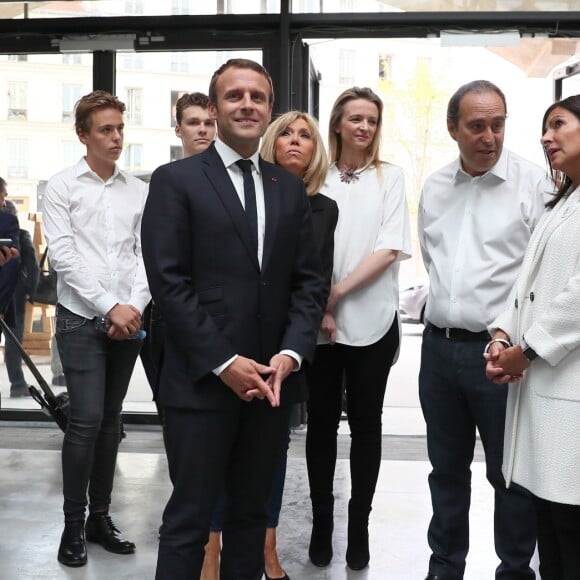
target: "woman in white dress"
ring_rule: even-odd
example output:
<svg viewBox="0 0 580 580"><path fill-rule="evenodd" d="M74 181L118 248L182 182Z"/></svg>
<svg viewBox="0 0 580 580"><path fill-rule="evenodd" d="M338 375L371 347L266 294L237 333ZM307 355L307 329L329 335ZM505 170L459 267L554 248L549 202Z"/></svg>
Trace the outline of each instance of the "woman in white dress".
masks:
<svg viewBox="0 0 580 580"><path fill-rule="evenodd" d="M308 374L310 390L306 452L313 516L313 527L309 550L310 559L317 566L327 566L332 558L333 509L334 503L333 484L337 447L337 432L340 420L343 376L346 380L347 412L351 435L350 467L351 475L351 496L349 504L347 563L352 570L364 569L369 561L368 521L381 462L382 408L388 374L399 347L398 308L398 262L411 256L410 232L403 173L400 168L380 160L379 151L383 102L371 89L352 87L339 96L332 109L329 130L329 156L332 163L322 192L338 203L339 217L335 232L334 263L331 287L316 355Z"/></svg>
<svg viewBox="0 0 580 580"><path fill-rule="evenodd" d="M580 263L580 94L553 104L544 115L541 141L558 190L531 238L518 279L510 297L506 311L495 320L491 329L493 338L487 348L487 376L497 383L510 383L506 416L503 468L507 484L514 482L528 489L534 496L538 525L538 548L542 580L580 580Z"/></svg>

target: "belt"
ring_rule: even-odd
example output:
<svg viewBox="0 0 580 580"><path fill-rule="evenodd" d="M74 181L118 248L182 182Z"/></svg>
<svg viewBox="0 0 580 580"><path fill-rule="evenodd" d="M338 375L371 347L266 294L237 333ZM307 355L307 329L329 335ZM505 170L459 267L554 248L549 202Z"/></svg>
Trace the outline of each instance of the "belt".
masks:
<svg viewBox="0 0 580 580"><path fill-rule="evenodd" d="M463 341L490 341L490 336L487 331L474 332L458 328L440 328L428 323L427 327L433 332L441 335L450 340Z"/></svg>

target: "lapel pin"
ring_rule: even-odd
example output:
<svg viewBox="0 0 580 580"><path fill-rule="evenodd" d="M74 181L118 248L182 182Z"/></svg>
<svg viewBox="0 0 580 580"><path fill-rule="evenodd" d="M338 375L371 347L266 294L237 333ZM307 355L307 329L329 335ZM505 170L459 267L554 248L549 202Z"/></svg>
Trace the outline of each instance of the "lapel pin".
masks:
<svg viewBox="0 0 580 580"><path fill-rule="evenodd" d="M272 182L276 182L279 180L275 177L272 177L271 180Z"/></svg>

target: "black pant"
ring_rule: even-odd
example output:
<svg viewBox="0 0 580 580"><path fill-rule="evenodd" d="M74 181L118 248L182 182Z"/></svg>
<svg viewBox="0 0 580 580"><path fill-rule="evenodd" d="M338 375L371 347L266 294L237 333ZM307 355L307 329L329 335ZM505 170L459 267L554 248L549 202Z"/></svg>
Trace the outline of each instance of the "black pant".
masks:
<svg viewBox="0 0 580 580"><path fill-rule="evenodd" d="M274 475L287 445L289 406L274 408L265 400L255 400L250 403L242 402L227 410L200 410L165 407L163 411L166 430L166 445L170 475L174 488L163 515L156 575L156 580L188 580L199 578L204 558L204 547L208 539L211 519L220 489L225 488L226 501L223 527L220 578L224 580L261 580L264 569L263 549L266 527L266 502L270 493ZM224 384L216 384L215 388L227 388Z"/></svg>
<svg viewBox="0 0 580 580"><path fill-rule="evenodd" d="M534 502L538 524L538 549L540 561L540 573L542 580L580 580L580 506L562 504L548 501L534 496Z"/></svg>
<svg viewBox="0 0 580 580"><path fill-rule="evenodd" d="M318 346L313 363L308 372L309 395L306 455L311 498L314 511L327 512L333 508L333 484L337 452L337 434L341 413L343 373L346 377L347 412L351 435L350 467L351 475L351 496L350 509L365 518L370 511L380 468L382 435L382 409L387 380L393 359L399 344L398 324L396 319L387 334L377 342L368 346L356 347L340 344Z"/></svg>
<svg viewBox="0 0 580 580"><path fill-rule="evenodd" d="M501 561L496 571L496 579L515 580L532 580L535 576L529 565L535 546L535 520L531 495L513 483L508 490L501 471L507 387L494 384L486 378L483 351L487 340L469 341L449 340L428 327L424 330L419 385L421 405L427 426L427 442L432 471L428 478L434 514L429 525L428 539L432 552L428 572L446 579L457 580L463 578L466 557L469 546L469 513L471 494L471 471L477 427L485 451L486 475L495 492L494 535L496 552Z"/></svg>
<svg viewBox="0 0 580 580"><path fill-rule="evenodd" d="M138 340L113 341L108 338L105 333L95 328L94 321L77 315L59 305L57 309L56 336L70 398L69 419L63 443L62 454L64 509L65 521L84 520L88 489L90 511L107 511L110 503L120 435L120 422L122 406L141 344Z"/></svg>

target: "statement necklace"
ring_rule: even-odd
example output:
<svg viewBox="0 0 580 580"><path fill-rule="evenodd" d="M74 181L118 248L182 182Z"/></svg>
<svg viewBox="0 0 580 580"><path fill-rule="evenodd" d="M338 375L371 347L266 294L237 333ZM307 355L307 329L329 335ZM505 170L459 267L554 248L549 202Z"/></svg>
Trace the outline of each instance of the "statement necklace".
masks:
<svg viewBox="0 0 580 580"><path fill-rule="evenodd" d="M349 166L345 166L341 169L339 168L340 181L349 184L349 183L358 181L360 175L363 171L357 171L357 169L348 167Z"/></svg>

